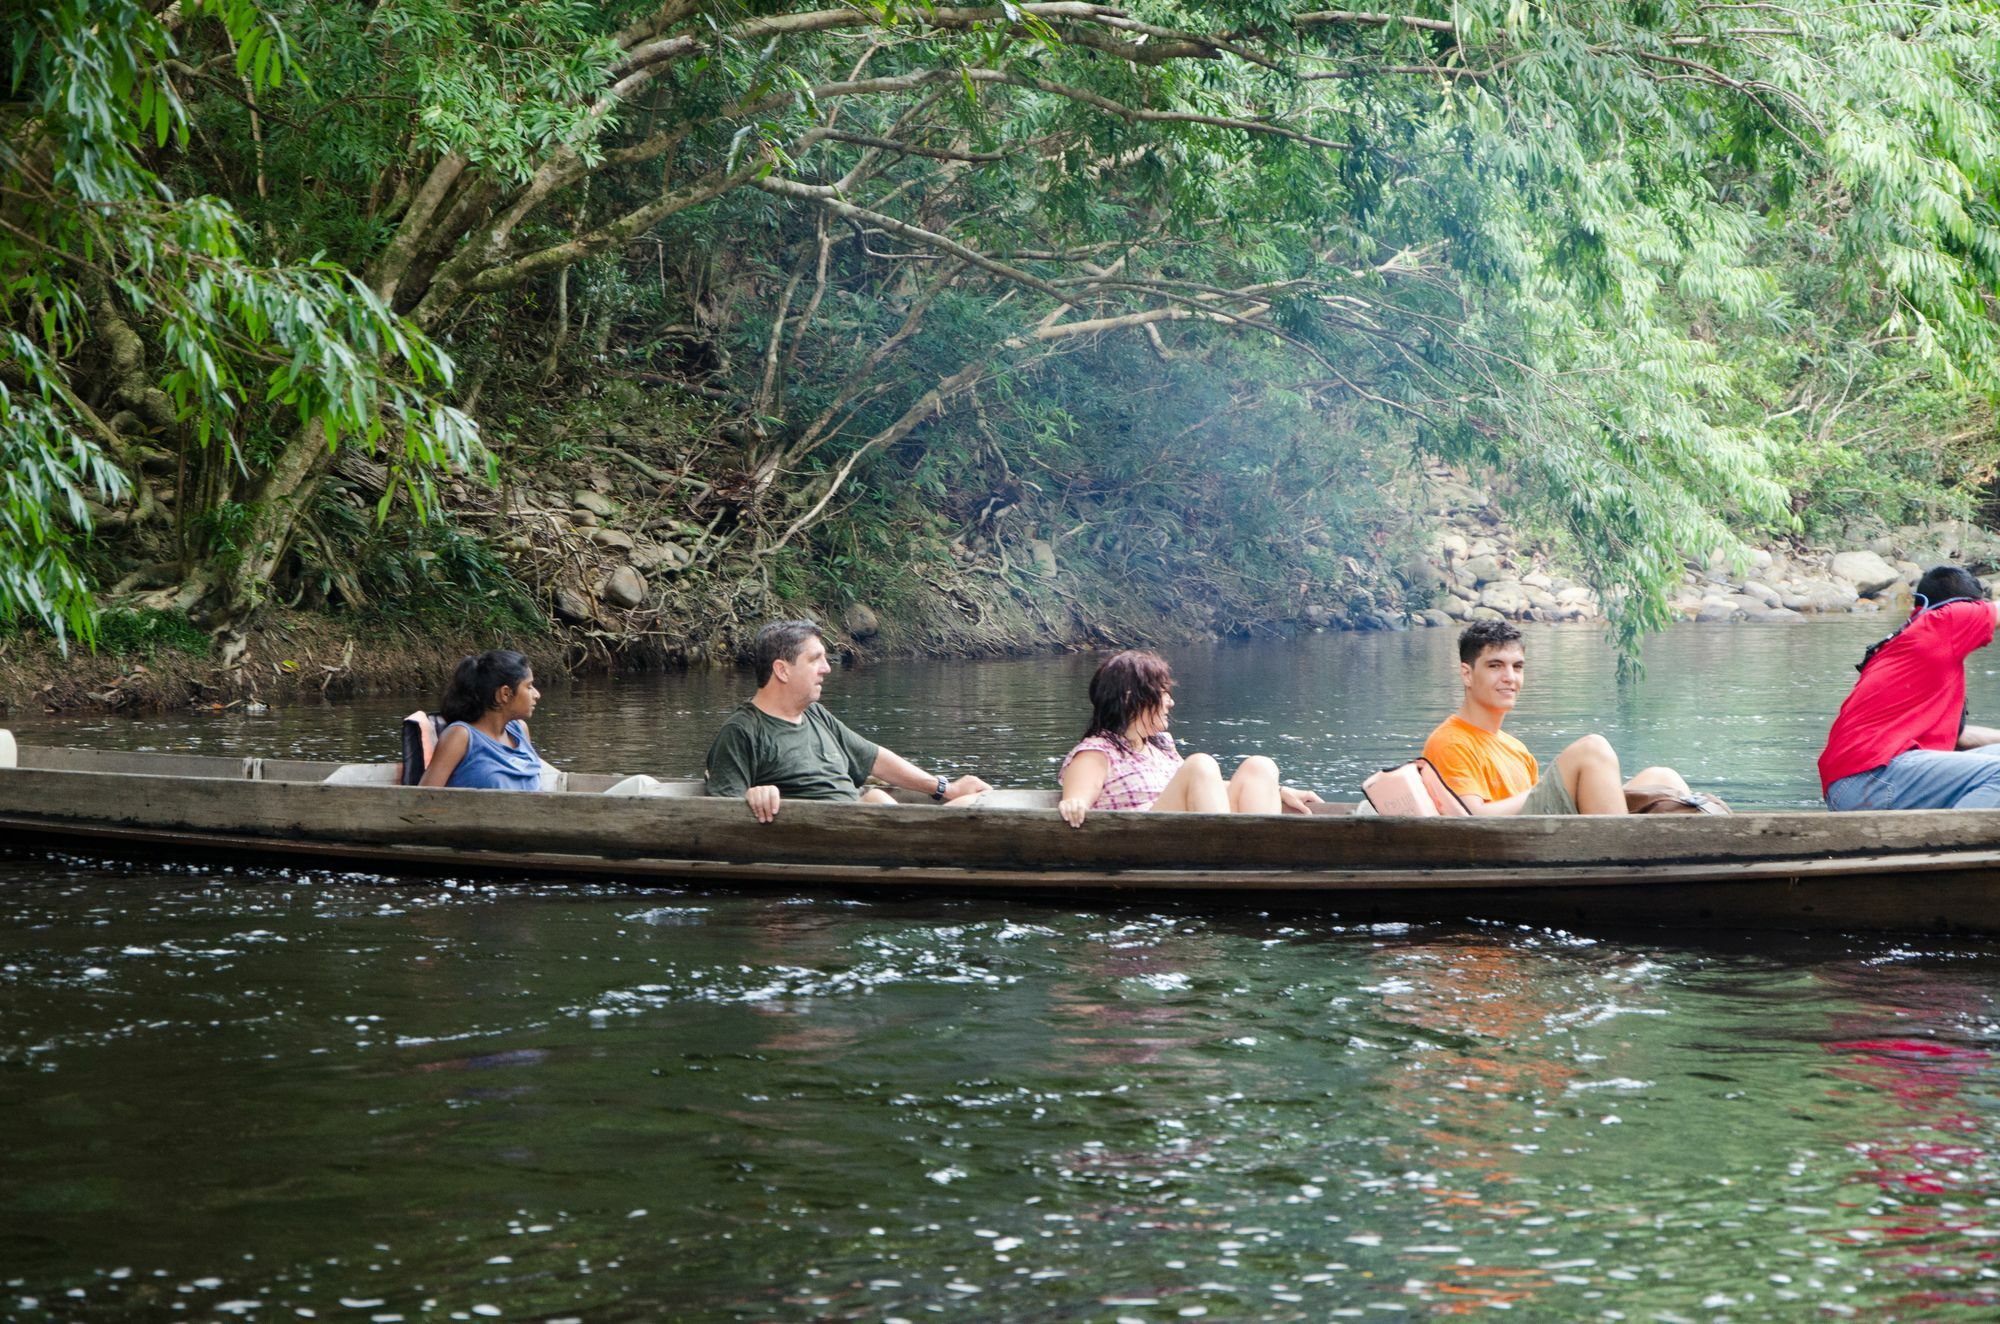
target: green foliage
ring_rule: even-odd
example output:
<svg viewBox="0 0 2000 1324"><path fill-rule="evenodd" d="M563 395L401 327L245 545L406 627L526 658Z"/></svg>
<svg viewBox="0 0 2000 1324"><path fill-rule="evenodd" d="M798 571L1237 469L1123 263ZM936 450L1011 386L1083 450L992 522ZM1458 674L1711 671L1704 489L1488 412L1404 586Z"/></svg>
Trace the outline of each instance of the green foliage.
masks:
<svg viewBox="0 0 2000 1324"><path fill-rule="evenodd" d="M493 549L446 518L419 518L415 510L403 510L381 521L338 482L313 506L297 537L298 578L286 588L300 600L328 609L363 611L379 619L460 632L477 629L512 635L543 633L547 617Z"/></svg>
<svg viewBox="0 0 2000 1324"><path fill-rule="evenodd" d="M1280 594L1374 545L1372 483L1414 451L1502 469L1610 590L1624 644L1662 623L1682 557L1741 531L1810 532L1850 506L1922 510L1993 468L1992 429L1970 428L2000 389L2000 11L1992 3L1624 5L1425 0L1392 14L1290 9L1260 0L1148 0L1138 8L587 4L577 0L393 0L370 7L285 5L274 27L237 0L172 36L135 0L70 1L40 11L16 39L17 85L38 111L6 140L29 236L87 270L165 353L159 381L196 431L253 474L297 459L297 421L370 446L400 432L413 496L430 468L477 459L471 424L439 402L452 370L433 333L485 372L570 367L579 386L621 369L698 379L746 424L691 515L717 532L706 555L740 558L803 590L802 544L842 595L891 592L890 565L949 566L953 541L1019 550L994 502L1040 511L1109 575L1166 583L1187 571ZM0 237L0 307L34 354L6 415L68 522L35 528L41 570L11 569L14 609L83 620L82 580L64 549L93 487L115 500L117 477L65 383L95 314L96 290L16 237ZM234 540L256 556L300 518L311 555L369 542L283 494ZM385 541L376 553L387 590L431 582ZM236 79L168 77L182 43Z"/></svg>
<svg viewBox="0 0 2000 1324"><path fill-rule="evenodd" d="M112 609L102 612L97 618L96 647L115 656L154 659L162 650L198 656L208 651L209 636L191 623L184 612L149 609Z"/></svg>
<svg viewBox="0 0 2000 1324"><path fill-rule="evenodd" d="M24 612L64 636L89 630L91 602L64 529L88 533L87 490L116 501L128 485L114 468L116 437L75 389L73 363L95 351L108 319L142 322L165 357L157 383L201 446L220 439L241 467L233 419L270 409L321 430L328 446L349 439L375 446L393 438L417 465L472 463L480 453L472 421L432 395L451 382L450 358L340 265L311 257L285 265L258 260L232 206L216 196L177 196L148 162L148 152L190 144L189 113L169 71L181 52L175 37L150 7L131 0L65 0L32 9L11 31L11 90L22 105L0 140L0 187L9 199L7 224L0 228L0 323L5 323L10 366L26 386L0 402L0 457L7 461L9 495L0 512L13 536L0 543L0 613ZM292 55L282 34L244 0L196 0L178 8L183 21L217 20L235 50L234 72L251 94L273 92L282 84ZM67 514L64 527L26 513L25 502L38 497Z"/></svg>
<svg viewBox="0 0 2000 1324"><path fill-rule="evenodd" d="M540 160L553 151L569 150L593 161L601 150L600 119L591 103L619 53L601 27L604 7L581 0L397 0L377 7L369 23L372 35L393 44L412 44L435 55L416 66L417 123L423 144L437 151L459 153L470 161L514 179L526 179Z"/></svg>
<svg viewBox="0 0 2000 1324"><path fill-rule="evenodd" d="M68 530L91 528L86 496L93 491L113 498L126 490L126 480L98 446L69 427L68 392L58 368L32 341L10 330L5 339L11 365L17 366L39 390L10 390L5 373L0 373L0 625L25 620L46 624L64 647L71 632L87 641L91 636L94 605L86 579L76 562Z"/></svg>
<svg viewBox="0 0 2000 1324"><path fill-rule="evenodd" d="M190 521L190 531L210 563L224 569L235 567L244 556L257 513L253 507L244 503L225 501L202 511Z"/></svg>

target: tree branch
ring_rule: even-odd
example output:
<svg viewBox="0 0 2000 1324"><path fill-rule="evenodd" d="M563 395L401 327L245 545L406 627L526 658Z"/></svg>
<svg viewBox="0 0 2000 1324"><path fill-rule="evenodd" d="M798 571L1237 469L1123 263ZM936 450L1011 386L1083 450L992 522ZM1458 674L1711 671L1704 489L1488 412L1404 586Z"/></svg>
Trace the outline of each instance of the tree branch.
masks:
<svg viewBox="0 0 2000 1324"><path fill-rule="evenodd" d="M755 181L753 186L773 195L810 202L840 217L861 221L958 258L962 261L1044 294L1062 303L1075 302L1073 296L1028 272L993 259L944 236L881 213L857 206L840 198L829 187L809 185L773 175Z"/></svg>

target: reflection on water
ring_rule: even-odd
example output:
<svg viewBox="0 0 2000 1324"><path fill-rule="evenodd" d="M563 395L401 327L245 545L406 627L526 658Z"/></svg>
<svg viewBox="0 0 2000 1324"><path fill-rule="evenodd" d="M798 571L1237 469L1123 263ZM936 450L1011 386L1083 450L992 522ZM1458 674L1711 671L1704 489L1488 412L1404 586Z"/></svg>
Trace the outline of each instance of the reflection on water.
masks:
<svg viewBox="0 0 2000 1324"><path fill-rule="evenodd" d="M631 1320L1396 1318L1507 1310L1528 1319L1992 1318L2000 1305L2000 959L1987 943L1559 932L1488 924L1382 926L1225 912L395 880L327 872L0 855L0 1316L25 1319ZM1809 801L1811 758L1857 646L1879 631L1846 624L1785 630L1683 631L1655 643L1646 687L1619 692L1591 635L1536 634L1537 680L1519 723L1538 750L1584 729L1605 729L1638 759L1677 762L1745 804ZM1182 735L1211 748L1270 751L1328 785L1397 756L1449 703L1431 682L1450 659L1435 636L1376 636L1182 654ZM852 671L834 678L841 705L917 755L947 748L1016 782L1042 779L1073 730L1087 659ZM742 684L723 674L557 690L538 734L573 763L685 767ZM365 756L406 700L241 719L42 725L31 738Z"/></svg>

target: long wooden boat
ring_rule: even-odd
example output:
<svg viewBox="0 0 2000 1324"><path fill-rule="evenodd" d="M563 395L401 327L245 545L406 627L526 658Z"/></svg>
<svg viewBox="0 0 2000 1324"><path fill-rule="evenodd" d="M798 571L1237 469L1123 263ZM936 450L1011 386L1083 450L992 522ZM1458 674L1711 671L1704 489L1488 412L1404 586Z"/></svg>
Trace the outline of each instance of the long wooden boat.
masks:
<svg viewBox="0 0 2000 1324"><path fill-rule="evenodd" d="M501 874L637 882L886 889L954 896L1003 891L1105 899L1134 894L1212 894L1261 909L1306 904L1358 921L1438 917L1737 928L2000 932L2000 810L1842 814L1792 812L1614 818L1385 818L1330 804L1314 815L1241 816L1099 812L1074 829L1054 813L1054 792L998 791L972 809L913 802L884 807L787 802L774 823L757 824L740 801L701 798L699 783L664 783L658 796L603 795L618 778L569 773L565 790L536 795L399 787L394 764L340 765L305 761L21 747L14 768L0 768L0 844L63 843L112 852L174 852L386 873Z"/></svg>

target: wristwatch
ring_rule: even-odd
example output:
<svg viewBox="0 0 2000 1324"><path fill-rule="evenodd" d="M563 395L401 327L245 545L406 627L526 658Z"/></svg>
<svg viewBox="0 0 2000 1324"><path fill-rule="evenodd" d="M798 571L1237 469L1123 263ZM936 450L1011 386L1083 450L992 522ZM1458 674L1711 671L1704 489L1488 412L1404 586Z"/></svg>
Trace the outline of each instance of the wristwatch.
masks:
<svg viewBox="0 0 2000 1324"><path fill-rule="evenodd" d="M947 777L941 775L936 778L935 786L931 797L934 802L941 803L945 802L949 785Z"/></svg>

